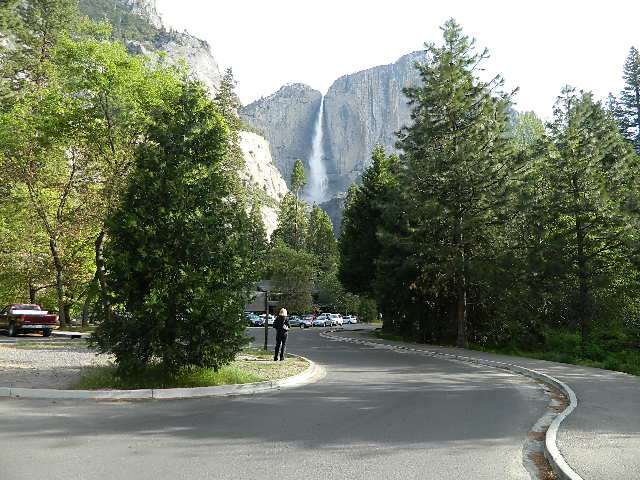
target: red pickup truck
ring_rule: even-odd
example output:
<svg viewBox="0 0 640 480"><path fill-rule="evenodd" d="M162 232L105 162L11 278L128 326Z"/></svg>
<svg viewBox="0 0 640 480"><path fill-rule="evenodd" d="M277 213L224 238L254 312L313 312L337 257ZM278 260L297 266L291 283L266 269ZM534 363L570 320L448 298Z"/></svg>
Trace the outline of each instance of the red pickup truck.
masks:
<svg viewBox="0 0 640 480"><path fill-rule="evenodd" d="M4 307L0 312L0 330L6 330L9 336L15 337L18 333L27 332L42 332L42 335L46 337L50 336L52 330L59 327L58 315L52 314L48 314L48 312L41 309L40 306L32 304L14 304Z"/></svg>

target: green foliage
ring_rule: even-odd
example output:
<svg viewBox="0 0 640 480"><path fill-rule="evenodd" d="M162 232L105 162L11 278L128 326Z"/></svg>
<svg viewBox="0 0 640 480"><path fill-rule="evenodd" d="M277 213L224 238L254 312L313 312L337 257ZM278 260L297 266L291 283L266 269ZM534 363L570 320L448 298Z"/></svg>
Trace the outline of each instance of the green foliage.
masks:
<svg viewBox="0 0 640 480"><path fill-rule="evenodd" d="M631 47L630 51L624 66L623 73L623 77L625 85L620 95L619 99L611 98L611 104L610 108L615 116L621 130L626 139L634 146L636 153L640 154L640 55L638 51L635 47Z"/></svg>
<svg viewBox="0 0 640 480"><path fill-rule="evenodd" d="M278 224L272 235L271 239L272 243L278 238L286 245L296 250L301 250L305 245L305 241L307 234L308 218L304 202L300 201L292 193L288 192L281 201L278 217Z"/></svg>
<svg viewBox="0 0 640 480"><path fill-rule="evenodd" d="M358 306L356 311L359 321L362 322L369 323L377 321L379 310L375 300L365 297L360 297Z"/></svg>
<svg viewBox="0 0 640 480"><path fill-rule="evenodd" d="M250 287L256 279L257 260L247 233L249 221L244 208L233 196L234 181L225 158L229 130L200 85L186 82L172 101L154 111L147 141L137 148L136 166L120 205L108 223L109 244L105 254L110 301L117 309L105 318L93 337L100 351L113 353L121 371L130 372L141 369L157 358L171 372L188 365L217 369L230 362L246 342L243 323L240 317Z"/></svg>
<svg viewBox="0 0 640 480"><path fill-rule="evenodd" d="M480 276L493 261L493 226L501 222L502 208L507 199L509 180L514 171L514 158L511 151L512 145L507 136L509 95L498 92L503 83L499 76L486 83L476 76L477 66L488 57L486 50L476 54L473 41L462 34L461 27L452 19L443 26L444 43L442 47L427 45L427 63L416 65L422 80L422 85L404 89L412 109L414 124L400 130L398 146L404 153L400 157L399 181L403 186L403 198L412 217L408 240L413 242L422 277L416 284L417 291L429 289L435 276L444 288L451 288L456 304L457 344L463 347L467 340L467 303L474 287L482 282Z"/></svg>
<svg viewBox="0 0 640 480"><path fill-rule="evenodd" d="M292 248L279 238L272 240L273 245L268 254L269 277L273 280L274 290L280 294L280 304L291 313L300 313L312 311L312 291L315 278L314 266L315 260L312 254Z"/></svg>
<svg viewBox="0 0 640 480"><path fill-rule="evenodd" d="M373 152L371 165L364 172L362 178L362 186L353 185L349 190L345 204L341 229L341 234L338 245L341 259L339 273L339 277L346 289L355 294L371 294L376 259L380 256L381 246L378 236L378 231L382 218L382 208L390 201L390 192L394 187L394 178L391 172L391 164L396 161L395 157L386 157L383 146L377 146Z"/></svg>
<svg viewBox="0 0 640 480"><path fill-rule="evenodd" d="M298 159L295 161L290 181L292 190L296 193L296 197L299 198L299 192L302 187L306 184L304 167L302 161Z"/></svg>
<svg viewBox="0 0 640 480"><path fill-rule="evenodd" d="M319 207L315 204L311 209L309 216L306 243L306 251L312 254L316 259L316 272L319 277L331 275L334 275L337 269L338 255L337 244L336 239L333 233L333 227L330 217Z"/></svg>
<svg viewBox="0 0 640 480"><path fill-rule="evenodd" d="M353 186L348 193L339 245L341 256L340 277L347 290L375 299L384 315L384 331L423 342L464 345L467 339L477 346L531 352L542 351L550 358L591 362L594 366L623 365L627 372L634 370L632 353L640 344L638 233L639 198L637 192L638 158L620 134L611 114L588 94L565 89L556 105L554 121L545 125L532 113L512 115L508 95L499 92L501 80L481 81L476 74L487 52L475 53L472 43L453 20L444 24L444 46L427 45L427 62L417 65L423 83L405 91L413 108L412 123L401 130L397 147L403 152L398 159L386 158L381 150L374 151L372 165L365 173L361 186ZM626 72L634 71L630 62Z"/></svg>

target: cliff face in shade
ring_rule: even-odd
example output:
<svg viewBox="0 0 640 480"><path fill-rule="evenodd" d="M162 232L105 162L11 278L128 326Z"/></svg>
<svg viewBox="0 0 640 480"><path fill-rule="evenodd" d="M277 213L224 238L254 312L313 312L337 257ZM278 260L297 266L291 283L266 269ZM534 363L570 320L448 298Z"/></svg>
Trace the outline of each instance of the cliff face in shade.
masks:
<svg viewBox="0 0 640 480"><path fill-rule="evenodd" d="M303 161L308 172L308 161L311 153L314 125L320 107L321 93L303 84L292 84L283 87L275 93L267 97L254 102L242 109L240 116L245 122L263 132L271 146L271 151L274 163L285 179L289 181L295 160L299 159Z"/></svg>
<svg viewBox="0 0 640 480"><path fill-rule="evenodd" d="M329 89L325 98L325 153L331 175L330 182L334 191L343 191L360 177L365 168L370 165L372 152L376 144L382 144L388 153L396 152L395 144L396 140L395 132L410 122L410 109L407 103L407 99L402 92L402 88L420 83L418 72L414 67L415 62L423 57L423 52L415 52L400 58L396 63L376 67L339 78Z"/></svg>

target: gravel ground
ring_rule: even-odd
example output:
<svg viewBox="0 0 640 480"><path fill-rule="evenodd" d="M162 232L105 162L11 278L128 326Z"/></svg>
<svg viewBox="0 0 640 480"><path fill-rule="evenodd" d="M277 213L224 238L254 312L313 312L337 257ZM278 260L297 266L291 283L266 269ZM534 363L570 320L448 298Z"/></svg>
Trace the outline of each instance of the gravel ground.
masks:
<svg viewBox="0 0 640 480"><path fill-rule="evenodd" d="M41 388L65 389L77 379L83 367L108 364L111 357L104 355L97 355L86 347L81 345L71 345L48 343L46 344L32 344L27 347L8 344L0 345L0 387Z"/></svg>
<svg viewBox="0 0 640 480"><path fill-rule="evenodd" d="M0 344L0 387L65 389L77 380L84 367L109 364L112 357L105 355L98 355L84 345L57 343L52 342L42 343L31 342L27 345ZM274 362L268 359L249 356L240 356L234 365L246 371L268 380L276 380L300 373L306 369L308 365L304 360L289 356L285 362Z"/></svg>

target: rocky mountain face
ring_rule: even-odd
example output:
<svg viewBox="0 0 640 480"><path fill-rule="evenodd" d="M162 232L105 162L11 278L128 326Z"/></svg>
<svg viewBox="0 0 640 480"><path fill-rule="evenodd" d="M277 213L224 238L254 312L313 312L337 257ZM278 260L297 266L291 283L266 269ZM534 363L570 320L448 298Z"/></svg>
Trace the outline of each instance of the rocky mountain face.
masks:
<svg viewBox="0 0 640 480"><path fill-rule="evenodd" d="M396 63L377 67L341 77L332 84L325 97L324 131L325 135L325 154L330 173L329 184L335 193L345 190L360 177L363 171L370 165L372 152L376 144L382 144L388 153L395 152L396 132L403 126L410 122L410 109L402 90L405 87L419 84L419 75L414 66L415 62L423 58L423 52L415 52L400 58Z"/></svg>
<svg viewBox="0 0 640 480"><path fill-rule="evenodd" d="M80 7L84 14L96 20L107 19L113 26L115 37L121 40L132 54L144 54L160 63L165 62L170 65L185 61L196 78L207 85L212 95L219 89L221 75L208 43L185 32L178 32L166 29L156 9L156 0L80 0ZM263 204L262 213L268 235L277 227L277 204L288 190L280 171L287 172L286 168L278 169L272 164L271 149L267 140L254 133L240 132L240 145L245 158L245 170L239 174L247 186L260 195ZM287 134L277 135L273 137L279 140ZM318 105L321 96L318 91ZM297 95L291 91L292 96Z"/></svg>
<svg viewBox="0 0 640 480"><path fill-rule="evenodd" d="M221 78L220 71L207 42L192 36L188 33L166 29L156 9L156 0L80 0L79 5L82 12L91 18L98 20L107 19L113 26L115 37L121 39L132 54L144 54L154 59L159 63L164 63L172 65L182 61L186 62L194 76L208 86L211 92L215 92L219 86ZM158 52L163 52L162 57Z"/></svg>
<svg viewBox="0 0 640 480"><path fill-rule="evenodd" d="M322 96L320 92L301 84L292 84L281 87L276 93L252 103L243 109L240 116L245 122L263 132L271 145L271 151L275 165L289 182L294 163L298 159L307 162L311 151L314 126L318 113Z"/></svg>
<svg viewBox="0 0 640 480"><path fill-rule="evenodd" d="M246 169L239 174L247 187L251 187L267 197L260 211L269 237L277 225L278 208L277 204L285 195L288 191L287 185L279 171L273 164L271 155L269 142L263 137L257 134L249 132L240 132L240 146L244 154Z"/></svg>
<svg viewBox="0 0 640 480"><path fill-rule="evenodd" d="M370 164L372 151L376 144L382 144L388 153L396 152L395 143L395 132L410 122L410 109L402 92L403 87L419 84L419 75L414 66L415 62L424 58L424 52L415 52L401 57L396 63L376 67L341 77L330 87L324 99L323 130L323 159L327 172L328 193L333 199L321 205L333 219L335 227L339 227L344 193L352 183L358 181L364 171ZM264 132L270 141L274 162L285 178L289 177L295 159L302 159L308 172L314 126L322 94L305 85L296 84L282 87L279 91L244 108L240 115L244 121Z"/></svg>

